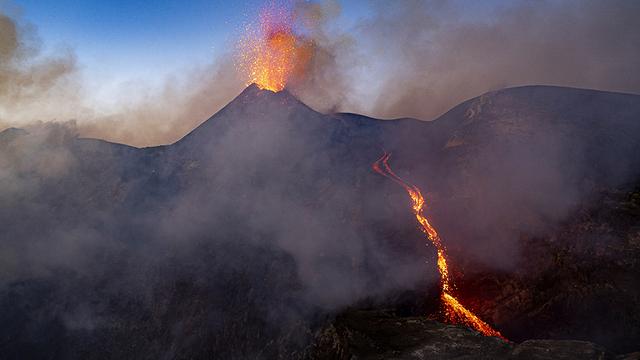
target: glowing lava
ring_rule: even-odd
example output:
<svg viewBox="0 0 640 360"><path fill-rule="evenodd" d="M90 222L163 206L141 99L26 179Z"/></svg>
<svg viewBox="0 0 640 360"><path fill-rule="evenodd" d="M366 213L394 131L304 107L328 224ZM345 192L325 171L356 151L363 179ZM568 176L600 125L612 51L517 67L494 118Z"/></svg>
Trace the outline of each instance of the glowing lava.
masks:
<svg viewBox="0 0 640 360"><path fill-rule="evenodd" d="M425 200L419 188L403 180L393 172L388 163L391 154L386 153L372 165L373 170L380 174L393 180L404 188L407 192L411 199L413 212L422 230L426 235L429 240L435 247L437 251L437 266L440 274L441 292L441 299L444 309L445 316L449 322L456 324L463 324L476 330L486 336L492 336L499 337L506 340L501 334L479 318L472 312L463 306L452 294L453 287L449 274L446 256L445 249L437 232L425 216L423 210L424 210Z"/></svg>
<svg viewBox="0 0 640 360"><path fill-rule="evenodd" d="M294 32L294 19L290 10L273 2L260 13L258 26L251 24L246 27L245 34L238 43L238 53L236 59L236 67L246 79L246 86L255 83L259 88L277 92L284 89L288 81L303 74L313 52L313 43Z"/></svg>

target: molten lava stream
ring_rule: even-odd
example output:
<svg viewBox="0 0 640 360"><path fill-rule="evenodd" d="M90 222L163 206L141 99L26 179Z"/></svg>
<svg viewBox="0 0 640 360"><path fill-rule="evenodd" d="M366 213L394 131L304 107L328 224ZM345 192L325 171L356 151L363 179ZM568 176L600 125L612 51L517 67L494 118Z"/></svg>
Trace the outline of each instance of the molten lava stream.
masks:
<svg viewBox="0 0 640 360"><path fill-rule="evenodd" d="M463 324L476 330L486 336L494 336L507 340L499 332L483 321L471 311L463 306L451 292L453 287L449 274L445 251L446 251L437 232L427 219L423 212L425 201L420 189L414 185L406 182L393 172L388 163L391 154L385 153L381 158L374 163L372 167L374 171L384 176L393 180L404 188L407 192L412 202L412 210L422 230L426 235L429 240L435 247L437 251L437 264L440 275L441 295L441 299L447 321L454 324Z"/></svg>

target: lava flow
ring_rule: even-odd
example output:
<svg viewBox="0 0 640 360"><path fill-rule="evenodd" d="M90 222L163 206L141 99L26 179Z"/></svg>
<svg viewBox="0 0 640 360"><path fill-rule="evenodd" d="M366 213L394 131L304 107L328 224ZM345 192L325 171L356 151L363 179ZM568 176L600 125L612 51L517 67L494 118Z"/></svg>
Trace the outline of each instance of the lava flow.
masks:
<svg viewBox="0 0 640 360"><path fill-rule="evenodd" d="M261 89L276 92L283 90L288 82L293 78L303 75L313 53L313 42L296 33L294 29L294 18L290 9L273 2L261 11L258 25L252 24L247 25L244 36L240 40L238 44L238 53L236 59L236 67L246 79L246 86L254 83Z"/></svg>
<svg viewBox="0 0 640 360"><path fill-rule="evenodd" d="M381 158L374 163L372 167L374 171L384 176L393 180L400 185L406 190L412 201L412 210L422 230L426 235L429 240L435 247L437 251L437 266L440 274L441 294L441 299L447 321L456 324L463 324L476 330L486 336L492 336L499 337L506 340L499 332L483 321L471 311L464 307L456 298L452 293L453 285L449 275L445 249L439 236L436 230L430 223L423 212L425 200L420 190L417 186L406 182L393 172L388 163L391 154L385 153Z"/></svg>

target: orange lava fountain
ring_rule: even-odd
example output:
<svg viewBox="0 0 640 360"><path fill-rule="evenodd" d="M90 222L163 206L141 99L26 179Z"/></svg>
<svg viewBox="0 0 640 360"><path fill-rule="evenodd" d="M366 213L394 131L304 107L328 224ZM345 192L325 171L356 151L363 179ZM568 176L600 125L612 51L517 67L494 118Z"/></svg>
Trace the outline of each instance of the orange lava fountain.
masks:
<svg viewBox="0 0 640 360"><path fill-rule="evenodd" d="M450 323L457 324L463 324L476 330L486 336L494 336L507 340L501 334L461 304L452 293L453 285L449 273L446 256L446 250L436 230L430 223L424 214L425 200L419 188L412 184L406 182L393 172L388 163L391 154L385 153L381 158L374 163L372 167L374 171L384 176L393 180L400 185L406 190L412 201L412 210L422 230L426 235L429 240L435 247L437 251L437 266L440 274L441 294L441 299L444 309L445 316Z"/></svg>
<svg viewBox="0 0 640 360"><path fill-rule="evenodd" d="M238 44L238 53L236 59L236 67L246 79L246 86L255 83L259 88L277 92L283 90L290 79L304 73L313 53L313 43L294 32L294 20L290 10L273 2L265 8L260 13L258 26L251 24L246 27L244 36L240 40Z"/></svg>

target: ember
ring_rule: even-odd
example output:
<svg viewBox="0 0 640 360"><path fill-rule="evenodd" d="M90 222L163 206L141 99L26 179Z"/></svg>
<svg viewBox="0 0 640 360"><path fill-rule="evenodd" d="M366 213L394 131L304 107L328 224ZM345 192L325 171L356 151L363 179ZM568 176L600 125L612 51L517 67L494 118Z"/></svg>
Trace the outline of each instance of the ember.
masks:
<svg viewBox="0 0 640 360"><path fill-rule="evenodd" d="M263 9L259 17L259 25L251 24L246 27L244 36L240 40L238 44L238 51L236 66L241 74L245 76L247 85L254 83L260 88L276 92L283 90L290 79L295 76L302 76L313 52L313 42L294 32L294 18L290 10L275 3L271 4Z"/></svg>

